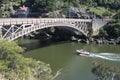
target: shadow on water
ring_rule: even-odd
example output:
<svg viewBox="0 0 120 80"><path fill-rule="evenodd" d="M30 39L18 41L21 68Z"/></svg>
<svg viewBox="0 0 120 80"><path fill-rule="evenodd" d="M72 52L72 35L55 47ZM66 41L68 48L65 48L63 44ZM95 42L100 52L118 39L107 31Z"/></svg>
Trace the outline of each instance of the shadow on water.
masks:
<svg viewBox="0 0 120 80"><path fill-rule="evenodd" d="M44 41L36 40L34 41L25 43L21 44L22 43L19 44L20 46L25 47L25 52L35 50L41 48L47 47L52 45L56 45L65 43L69 43L69 41ZM31 47L31 45L32 45L32 46Z"/></svg>

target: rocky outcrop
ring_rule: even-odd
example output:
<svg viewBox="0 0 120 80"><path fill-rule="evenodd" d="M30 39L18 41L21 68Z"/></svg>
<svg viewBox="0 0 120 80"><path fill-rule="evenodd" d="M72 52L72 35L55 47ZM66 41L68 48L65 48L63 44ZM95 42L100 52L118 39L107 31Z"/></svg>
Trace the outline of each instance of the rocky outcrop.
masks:
<svg viewBox="0 0 120 80"><path fill-rule="evenodd" d="M107 44L107 45L111 44L116 45L116 44L120 44L120 37L116 38L118 39L95 39L95 37L93 41L89 41L97 44Z"/></svg>
<svg viewBox="0 0 120 80"><path fill-rule="evenodd" d="M74 37L73 35L71 38L71 41L73 41L85 43L90 44L88 43L101 44L105 44L109 45L110 44L117 45L118 44L119 46L120 42L120 37L119 37L116 39L109 39L95 38L90 37L88 38L82 38L84 39Z"/></svg>

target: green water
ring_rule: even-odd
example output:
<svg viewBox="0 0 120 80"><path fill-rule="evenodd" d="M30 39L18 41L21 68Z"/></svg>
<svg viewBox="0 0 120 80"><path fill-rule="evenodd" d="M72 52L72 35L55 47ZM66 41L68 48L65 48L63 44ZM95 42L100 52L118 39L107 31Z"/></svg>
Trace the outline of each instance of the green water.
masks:
<svg viewBox="0 0 120 80"><path fill-rule="evenodd" d="M60 69L61 69L61 74L55 79L58 80L95 80L95 76L93 75L91 71L92 67L93 67L92 62L96 60L107 62L109 62L111 64L116 64L118 67L120 64L120 62L118 61L111 61L98 58L86 57L74 55L76 49L81 49L81 48L86 50L90 52L97 53L95 54L102 53L120 53L120 46L110 45L104 45L90 44L86 44L71 42L60 42L52 44L51 44L44 46L40 46L42 45L38 42L40 41L35 41L25 45L27 48L27 52L24 53L25 58L26 57L30 57L35 59L38 60L44 61L46 63L50 64L53 72L53 74Z"/></svg>

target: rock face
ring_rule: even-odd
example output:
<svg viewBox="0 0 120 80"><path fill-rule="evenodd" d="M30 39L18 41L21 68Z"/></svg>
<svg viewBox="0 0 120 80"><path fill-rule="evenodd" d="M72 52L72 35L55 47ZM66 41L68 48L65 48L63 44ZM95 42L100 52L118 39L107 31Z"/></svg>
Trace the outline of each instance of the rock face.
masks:
<svg viewBox="0 0 120 80"><path fill-rule="evenodd" d="M67 15L65 15L69 18L74 18L87 19L91 19L92 17L92 15L84 9L83 8L79 8L73 7L71 9L67 10Z"/></svg>
<svg viewBox="0 0 120 80"><path fill-rule="evenodd" d="M116 44L120 44L120 38L119 37L116 39L108 39L110 40L106 39L95 39L92 41L89 42L93 42L97 44L107 44L107 45L111 44L116 45Z"/></svg>
<svg viewBox="0 0 120 80"><path fill-rule="evenodd" d="M120 37L119 37L115 40L117 44L120 44Z"/></svg>
<svg viewBox="0 0 120 80"><path fill-rule="evenodd" d="M101 44L105 44L109 45L110 44L117 45L118 44L119 46L120 42L120 37L119 37L116 39L109 39L95 38L91 38L93 37L87 38L82 38L84 39L77 38L73 36L72 36L71 40L73 41L85 43L90 44L88 43Z"/></svg>

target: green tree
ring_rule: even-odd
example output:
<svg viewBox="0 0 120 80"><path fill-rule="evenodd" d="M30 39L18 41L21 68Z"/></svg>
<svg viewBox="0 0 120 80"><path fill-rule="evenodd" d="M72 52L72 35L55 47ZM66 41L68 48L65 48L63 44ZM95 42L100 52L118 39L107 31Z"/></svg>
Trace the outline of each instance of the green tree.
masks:
<svg viewBox="0 0 120 80"><path fill-rule="evenodd" d="M107 31L105 31L102 27L99 32L99 36L102 37L108 37Z"/></svg>
<svg viewBox="0 0 120 80"><path fill-rule="evenodd" d="M103 16L111 16L112 14L110 11L106 10L103 14Z"/></svg>
<svg viewBox="0 0 120 80"><path fill-rule="evenodd" d="M68 3L69 7L72 5L73 6L74 5L78 5L80 3L79 0L62 0L67 3Z"/></svg>
<svg viewBox="0 0 120 80"><path fill-rule="evenodd" d="M6 59L11 57L11 55L13 55L17 53L22 53L24 50L20 47L17 45L18 44L12 41L10 42L6 40L0 40L0 50L1 52L0 59Z"/></svg>
<svg viewBox="0 0 120 80"><path fill-rule="evenodd" d="M116 19L120 20L120 8L117 12L116 17Z"/></svg>
<svg viewBox="0 0 120 80"><path fill-rule="evenodd" d="M120 78L120 70L117 66L113 65L108 64L110 63L102 62L103 63L96 61L94 63L94 68L93 66L92 73L95 74L97 76L97 80L111 80L111 79L115 80L119 80Z"/></svg>
<svg viewBox="0 0 120 80"><path fill-rule="evenodd" d="M104 37L111 38L116 38L120 37L120 21L118 20L119 21L114 21L110 23L109 23L103 27L103 31L101 28L99 35Z"/></svg>
<svg viewBox="0 0 120 80"><path fill-rule="evenodd" d="M1 40L0 41L0 74L4 76L2 80L28 80L52 80L52 78L50 66L49 64L45 64L45 63L40 61L36 61L32 59L28 58L24 58L21 54L24 50L20 46L19 47L17 43L13 41Z"/></svg>
<svg viewBox="0 0 120 80"><path fill-rule="evenodd" d="M33 4L32 9L34 11L40 11L44 9L46 5L45 0L35 0Z"/></svg>
<svg viewBox="0 0 120 80"><path fill-rule="evenodd" d="M113 7L115 9L120 9L120 0L114 0Z"/></svg>
<svg viewBox="0 0 120 80"><path fill-rule="evenodd" d="M0 18L2 18L2 14L0 10Z"/></svg>

